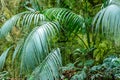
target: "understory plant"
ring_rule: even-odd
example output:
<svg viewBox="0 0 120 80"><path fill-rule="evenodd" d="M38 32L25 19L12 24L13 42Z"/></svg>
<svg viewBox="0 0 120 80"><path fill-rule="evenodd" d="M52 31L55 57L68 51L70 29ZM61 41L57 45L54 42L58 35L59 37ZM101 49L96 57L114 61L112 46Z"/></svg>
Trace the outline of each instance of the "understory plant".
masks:
<svg viewBox="0 0 120 80"><path fill-rule="evenodd" d="M70 35L71 33L75 33L80 29L82 25L83 19L82 17L64 8L50 8L52 9L48 9L41 11L37 11L34 9L35 11L26 11L18 14L9 19L1 28L0 31L0 38L4 38L6 35L10 35L11 34L7 34L15 27L17 27L21 29L21 33L23 38L19 39L19 41L15 44L13 45L14 51L12 55L12 63L17 62L15 61L20 61L19 65L20 67L20 77L26 77L30 76L31 77L27 79L36 80L48 80L46 79L55 80L62 78L60 76L61 72L62 62L60 51L61 50L54 45L55 43L51 40L55 38L55 36L60 36L60 31L63 30L68 31L67 35ZM1 66L0 70L2 70L4 67L5 60L7 56L8 52L11 47L1 55L0 60L1 58L1 62L0 66ZM74 28L72 27L75 26ZM39 77L36 77L37 76Z"/></svg>

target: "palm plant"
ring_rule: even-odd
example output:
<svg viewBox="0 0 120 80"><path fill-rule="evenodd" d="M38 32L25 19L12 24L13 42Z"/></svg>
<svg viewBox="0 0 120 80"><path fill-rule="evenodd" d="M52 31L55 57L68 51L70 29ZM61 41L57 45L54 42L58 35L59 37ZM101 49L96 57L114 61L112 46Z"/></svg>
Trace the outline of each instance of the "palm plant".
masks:
<svg viewBox="0 0 120 80"><path fill-rule="evenodd" d="M60 53L60 49L55 46L52 45L56 43L51 43L53 38L55 38L55 36L62 36L59 34L62 30L63 31L67 32L67 37L71 37L69 36L73 33L77 34L76 33L79 31L84 29L83 27L84 21L85 21L83 17L74 13L67 9L63 8L53 8L42 10L41 9L37 4L38 4L38 2L34 2L33 4L33 8L26 7L26 8L31 11L27 11L20 13L19 13L11 18L1 27L0 32L0 38L3 38L10 33L13 28L17 26L19 26L22 30L23 32L27 32L28 33L24 34L23 38L19 40L15 49L13 53L12 61L13 63L15 59L19 58L20 62L20 74L30 75L31 73L31 77L28 79L35 80L46 80L50 79L51 80L55 80L59 79L61 75L61 71L60 67L62 66L61 56ZM108 6L104 8L99 12L98 13L94 19L93 23L95 31L95 33L101 33L106 35L104 36L112 35L116 41L116 37L120 37L118 34L120 24L119 23L120 19L119 12L120 14L120 9L119 4L112 0L112 1L109 2ZM7 56L8 52L11 47L1 55L0 60L0 70L2 70L4 65L6 56ZM117 0L118 2L120 1L118 0Z"/></svg>
<svg viewBox="0 0 120 80"><path fill-rule="evenodd" d="M6 36L16 25L18 26L22 26L23 31L25 30L29 32L21 39L17 45L13 54L12 61L13 63L16 57L18 57L20 61L21 59L20 68L20 74L26 74L30 75L32 71L33 72L30 79L41 80L48 80L46 79L50 78L50 80L56 80L60 78L61 71L60 68L62 65L61 57L59 48L54 50L52 49L56 47L51 47L53 43L51 43L51 40L57 35L59 36L60 31L63 29L69 33L69 35L73 32L78 32L82 26L83 20L84 19L80 16L74 13L69 10L62 8L50 8L52 9L48 9L41 11L35 11L37 10L31 11L26 11L18 14L9 19L1 28L0 31L0 38L2 38ZM1 63L1 67L0 69L2 70L4 65L3 65L9 49L0 57ZM47 76L46 74L47 72ZM36 77L37 76L39 77Z"/></svg>

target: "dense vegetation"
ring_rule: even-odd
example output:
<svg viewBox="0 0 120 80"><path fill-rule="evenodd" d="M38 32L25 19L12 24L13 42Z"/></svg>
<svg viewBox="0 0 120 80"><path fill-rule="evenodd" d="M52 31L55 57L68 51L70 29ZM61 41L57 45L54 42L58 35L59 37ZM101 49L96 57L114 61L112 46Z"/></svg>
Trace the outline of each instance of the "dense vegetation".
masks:
<svg viewBox="0 0 120 80"><path fill-rule="evenodd" d="M120 0L18 0L0 0L0 46L0 80L58 80L120 80L120 56L119 58L120 53L119 49L120 49L120 9Z"/></svg>

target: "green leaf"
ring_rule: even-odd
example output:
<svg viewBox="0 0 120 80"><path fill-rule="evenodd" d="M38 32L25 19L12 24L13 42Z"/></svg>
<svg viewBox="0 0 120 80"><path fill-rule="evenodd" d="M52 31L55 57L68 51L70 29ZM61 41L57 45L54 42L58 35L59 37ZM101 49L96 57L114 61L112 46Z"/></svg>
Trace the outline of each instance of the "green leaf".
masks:
<svg viewBox="0 0 120 80"><path fill-rule="evenodd" d="M61 73L60 68L62 65L61 57L60 50L58 49L54 50L53 50L46 58L33 72L31 76L28 80L59 80L60 74L61 74L60 71Z"/></svg>
<svg viewBox="0 0 120 80"><path fill-rule="evenodd" d="M94 60L90 59L91 60L86 60L84 65L87 66L92 66L94 62Z"/></svg>
<svg viewBox="0 0 120 80"><path fill-rule="evenodd" d="M0 38L1 38L7 35L12 29L14 27L18 24L20 24L18 25L22 24L23 29L25 25L26 26L29 28L31 26L32 22L34 22L34 26L35 28L38 24L39 25L40 22L45 20L45 16L44 15L39 13L40 12L35 12L25 11L27 12L23 12L18 14L14 16L4 23L0 30Z"/></svg>
<svg viewBox="0 0 120 80"><path fill-rule="evenodd" d="M43 61L51 50L50 46L50 42L49 42L58 32L60 28L60 25L58 23L54 22L48 22L44 24L39 27L38 27L34 29L33 30L28 36L26 40L25 41L22 51L22 57L21 66L21 70L26 71L31 71Z"/></svg>
<svg viewBox="0 0 120 80"><path fill-rule="evenodd" d="M67 9L63 8L50 8L52 9L47 9L42 12L47 16L47 18L51 20L55 20L59 21L59 23L63 25L64 27L65 25L64 29L65 29L70 33L74 31L75 32L77 32L82 28L83 24L83 20L84 20L82 16L76 14Z"/></svg>
<svg viewBox="0 0 120 80"><path fill-rule="evenodd" d="M115 41L119 41L120 39L120 14L119 16L120 12L120 6L119 6L115 4L112 4L107 7L98 12L98 13L94 19L93 23L95 27L95 32L101 34L101 32L104 36L105 34L105 37L109 38L113 38Z"/></svg>
<svg viewBox="0 0 120 80"><path fill-rule="evenodd" d="M85 80L87 76L85 70L86 72L85 66L82 70L82 71L79 72L73 76L72 77L70 80Z"/></svg>
<svg viewBox="0 0 120 80"><path fill-rule="evenodd" d="M4 51L0 57L0 71L3 69L7 55L9 51L11 48L12 47L9 48L5 51Z"/></svg>
<svg viewBox="0 0 120 80"><path fill-rule="evenodd" d="M5 24L1 27L0 32L0 38L1 38L7 35L12 29L15 25L22 15L23 14L25 13L21 13L19 14L18 14L12 17L12 18L5 22Z"/></svg>
<svg viewBox="0 0 120 80"><path fill-rule="evenodd" d="M26 13L24 16L23 14L22 24L23 26L30 27L32 23L33 20L33 22L35 26L35 27L39 25L40 23L40 21L44 21L46 19L44 15L39 13L40 12L30 12Z"/></svg>

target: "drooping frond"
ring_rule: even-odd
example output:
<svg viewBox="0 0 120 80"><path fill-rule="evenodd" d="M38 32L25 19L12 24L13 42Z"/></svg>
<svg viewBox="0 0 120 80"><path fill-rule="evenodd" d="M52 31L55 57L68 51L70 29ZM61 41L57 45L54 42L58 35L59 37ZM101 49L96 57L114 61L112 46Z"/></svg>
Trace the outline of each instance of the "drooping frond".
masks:
<svg viewBox="0 0 120 80"><path fill-rule="evenodd" d="M3 69L7 55L9 51L11 48L12 47L9 48L5 51L4 51L0 57L0 71Z"/></svg>
<svg viewBox="0 0 120 80"><path fill-rule="evenodd" d="M115 38L119 37L120 39L120 6L113 4L112 4L107 7L103 9L99 12L98 13L94 19L93 26L94 24L95 32L97 33L101 33L107 36L111 36L112 38L112 35L114 39Z"/></svg>
<svg viewBox="0 0 120 80"><path fill-rule="evenodd" d="M57 49L53 51L52 51L40 65L34 70L32 74L28 80L59 80L60 76L60 71L61 73L60 68L62 65L61 57L60 52L60 51L61 50Z"/></svg>
<svg viewBox="0 0 120 80"><path fill-rule="evenodd" d="M66 26L64 29L66 28L68 32L69 30L71 32L76 31L74 32L80 31L78 30L82 27L83 23L83 18L81 16L74 13L67 9L61 8L50 8L52 9L48 9L42 12L48 17L46 18L48 18L52 20L54 20L54 19L59 21L59 22L65 26Z"/></svg>
<svg viewBox="0 0 120 80"><path fill-rule="evenodd" d="M35 26L39 24L37 23L40 23L40 21L44 21L45 20L45 16L41 14L38 12L33 12L25 11L27 12L23 12L16 15L11 18L7 21L5 23L1 28L0 31L0 38L1 38L7 35L12 29L14 27L18 24L22 24L22 27L26 26L29 27L32 23L33 20L33 23Z"/></svg>
<svg viewBox="0 0 120 80"><path fill-rule="evenodd" d="M9 32L10 32L20 18L24 13L19 13L21 14L18 14L12 17L12 18L5 22L5 24L1 27L0 32L0 38L1 38L7 35L8 33Z"/></svg>
<svg viewBox="0 0 120 80"><path fill-rule="evenodd" d="M25 42L24 45L22 53L22 57L21 68L23 70L28 71L32 70L37 66L45 59L48 54L50 50L49 44L49 40L59 31L60 25L56 22L52 23L54 22L48 22L46 23L41 26L36 28L30 33Z"/></svg>

